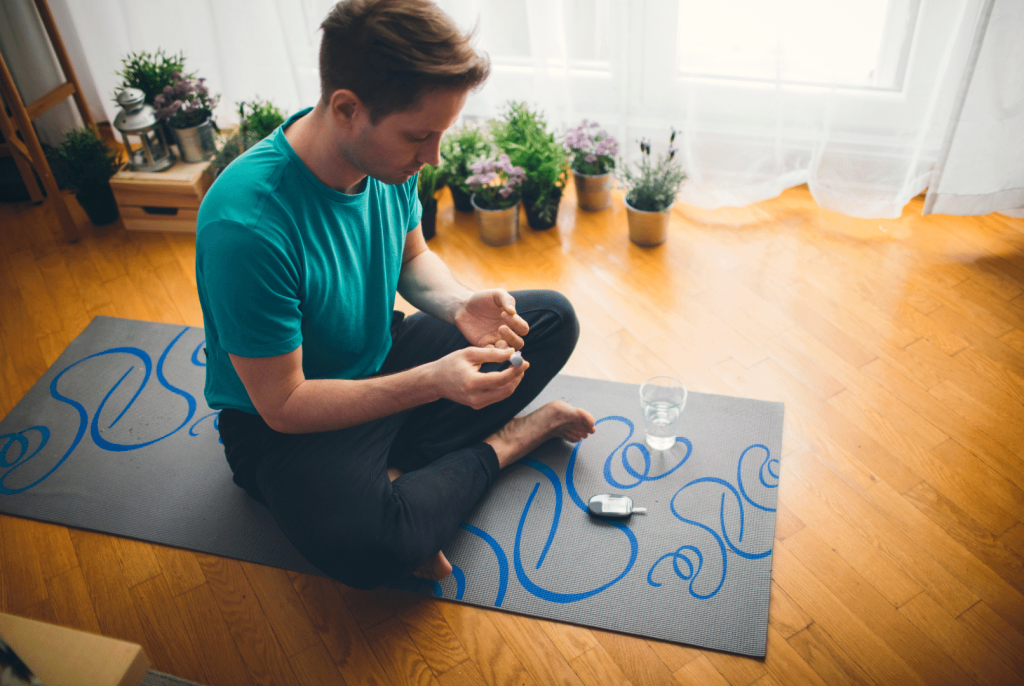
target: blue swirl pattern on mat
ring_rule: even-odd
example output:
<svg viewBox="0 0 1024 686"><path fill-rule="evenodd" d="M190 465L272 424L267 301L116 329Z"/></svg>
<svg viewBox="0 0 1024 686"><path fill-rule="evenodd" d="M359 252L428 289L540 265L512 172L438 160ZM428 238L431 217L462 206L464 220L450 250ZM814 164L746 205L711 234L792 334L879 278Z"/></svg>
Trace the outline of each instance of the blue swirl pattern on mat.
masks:
<svg viewBox="0 0 1024 686"><path fill-rule="evenodd" d="M774 513L776 509L753 500L744 481L744 465L751 456L763 450L763 458L758 469L758 480L765 489L777 488L779 462L765 445L757 443L746 448L737 460L736 486L723 479L709 476L693 479L675 493L669 505L671 513L682 522L707 533L716 544L708 552L695 543L688 543L660 557L648 571L647 580L651 587L661 587L662 583L654 580L655 571L664 560L672 560L671 568L679 579L687 581L690 595L700 600L710 599L720 591L727 578L729 552L747 560L757 560L771 555L771 549L751 552L741 548L746 528L746 504L762 511ZM619 489L631 489L644 482L660 480L675 472L691 458L695 449L689 439L679 436L676 441L686 448L676 465L659 474L651 474L652 461L647 446L631 440L636 430L633 422L622 416L608 416L596 421L598 425L606 422L621 423L629 432L604 461L603 478L609 485ZM622 522L594 520L598 525L618 528L626 537L630 546L629 557L620 573L612 580L598 587L571 593L557 592L543 587L531 578L522 560L522 542L528 516L543 482L537 481L522 509L516 531L512 560L517 579L525 590L540 599L559 604L572 603L594 596L614 586L630 573L638 558L639 542L631 529ZM721 489L716 527L685 516L677 507L677 499L688 488L709 487ZM555 540L563 511L563 489L558 475L550 466L531 458L525 458L516 465L535 470L551 484L556 499L546 539L535 567L541 568ZM508 555L495 538L477 527L464 523L461 527L485 540L494 552L500 568L499 592L494 606L500 607L507 587ZM565 489L570 501L584 514L588 510L575 485L575 469L582 441L573 447L566 470ZM707 554L716 552L721 560L721 573L715 586L706 593L696 588ZM726 524L726 495L732 496L728 503L735 501L738 514L738 529L733 537ZM462 569L458 569L456 599L461 599L467 582ZM624 482L615 476L612 470L617 464L633 481ZM643 469L638 469L629 459L638 456L643 460Z"/></svg>
<svg viewBox="0 0 1024 686"><path fill-rule="evenodd" d="M103 450L121 452L140 449L170 437L186 426L195 414L198 406L195 397L172 384L165 376L164 369L167 358L174 346L191 327L184 327L162 351L155 368L157 380L163 388L183 398L187 406L186 415L180 425L162 436L146 442L134 444L121 444L108 441L100 434L99 419L110 397L134 369L135 365L131 366L105 394L91 420L88 412L82 403L61 393L58 389L61 378L73 368L91 359L112 355L125 354L138 358L143 367L143 380L128 402L107 428L112 428L123 418L150 381L154 368L150 355L140 348L128 346L114 347L87 356L67 366L54 377L50 384L50 395L56 400L73 408L77 413L79 425L70 447L48 471L32 483L18 488L8 488L4 483L17 468L24 465L37 455L48 443L51 434L46 426L36 426L0 436L0 469L4 470L0 476L0 494L11 495L26 491L36 486L53 474L69 457L85 436L87 427L94 443ZM34 451L27 455L30 445L26 436L26 432L39 432L41 441ZM200 417L189 429L189 435L196 436L195 427L203 420L212 416L217 427L217 412ZM198 358L198 352L206 341L202 341L191 355L191 362L197 366L206 366ZM12 461L7 457L15 445L19 448L18 454Z"/></svg>
<svg viewBox="0 0 1024 686"><path fill-rule="evenodd" d="M694 588L704 564L704 555L697 545L687 544L660 557L649 570L647 580L651 586L659 588L662 584L654 580L654 573L659 564L666 559L672 559L672 569L678 578L688 582L688 592L696 599L708 599L714 597L724 585L728 571L728 558L727 549L743 559L755 560L764 558L772 554L771 544L766 551L750 552L740 549L733 541L729 534L725 519L726 495L731 494L737 503L739 518L737 543L742 543L745 525L745 502L758 509L769 512L775 512L775 508L771 508L756 502L748 495L743 482L743 467L745 458L752 450L759 449L764 451L765 456L758 471L760 483L766 488L773 489L777 487L779 460L771 457L769 449L762 444L753 444L742 452L737 462L737 479L738 489L725 480L713 477L703 477L692 480L676 492L670 503L671 513L681 521L707 532L717 545L721 561L721 571L717 585L706 594ZM723 488L719 501L718 530L696 520L683 516L676 507L677 500L684 491L702 483ZM776 483L768 483L764 476L766 472ZM686 564L686 570L680 569L680 563Z"/></svg>

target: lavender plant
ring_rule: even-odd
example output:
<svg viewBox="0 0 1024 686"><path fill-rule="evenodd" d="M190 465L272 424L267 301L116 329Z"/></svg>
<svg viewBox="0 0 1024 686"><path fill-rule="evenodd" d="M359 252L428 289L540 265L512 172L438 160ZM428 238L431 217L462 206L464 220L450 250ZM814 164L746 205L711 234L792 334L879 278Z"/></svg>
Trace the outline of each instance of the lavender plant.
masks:
<svg viewBox="0 0 1024 686"><path fill-rule="evenodd" d="M644 138L640 142L640 148L643 155L633 168L622 164L617 175L627 190L625 197L626 202L636 210L660 212L669 208L673 203L679 188L687 176L674 158L676 151L673 145L677 132L673 127L669 141L669 148L666 154L658 157L652 162L650 141Z"/></svg>
<svg viewBox="0 0 1024 686"><path fill-rule="evenodd" d="M564 145L566 152L572 156L571 168L578 173L588 175L599 175L607 173L613 170L615 166L614 156L618 154L618 144L615 138L606 131L599 128L598 122L588 122L585 118L579 127L568 130L564 137Z"/></svg>
<svg viewBox="0 0 1024 686"><path fill-rule="evenodd" d="M465 180L467 186L473 191L476 205L482 209L493 210L507 209L518 204L521 198L520 187L526 177L525 169L512 165L508 154L502 154L496 159L486 159L473 163L471 167L472 175Z"/></svg>
<svg viewBox="0 0 1024 686"><path fill-rule="evenodd" d="M154 98L155 114L158 119L165 121L172 127L182 129L200 125L212 116L213 111L219 100L219 95L211 95L203 77L196 80L189 76L176 72L172 76L174 84L163 88L163 92Z"/></svg>

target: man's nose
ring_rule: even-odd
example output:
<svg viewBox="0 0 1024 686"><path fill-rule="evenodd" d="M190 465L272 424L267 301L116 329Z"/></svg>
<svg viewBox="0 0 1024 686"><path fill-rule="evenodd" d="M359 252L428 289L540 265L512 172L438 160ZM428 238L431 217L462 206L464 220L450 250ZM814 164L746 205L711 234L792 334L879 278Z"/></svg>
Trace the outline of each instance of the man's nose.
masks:
<svg viewBox="0 0 1024 686"><path fill-rule="evenodd" d="M434 166L440 165L440 144L441 136L429 138L421 148L416 160L423 164Z"/></svg>

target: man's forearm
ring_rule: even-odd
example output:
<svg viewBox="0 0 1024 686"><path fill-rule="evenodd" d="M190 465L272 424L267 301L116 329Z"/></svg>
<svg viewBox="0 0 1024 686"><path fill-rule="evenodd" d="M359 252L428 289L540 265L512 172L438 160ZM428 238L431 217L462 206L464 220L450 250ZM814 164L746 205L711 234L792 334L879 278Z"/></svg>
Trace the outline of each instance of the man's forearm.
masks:
<svg viewBox="0 0 1024 686"><path fill-rule="evenodd" d="M447 266L437 255L428 250L407 261L403 266L397 290L407 301L418 309L446 322L454 324L456 311L473 294L470 290L458 283Z"/></svg>
<svg viewBox="0 0 1024 686"><path fill-rule="evenodd" d="M429 381L430 371L425 365L391 375L357 380L332 379L305 380L293 390L275 417L265 419L272 428L283 433L307 433L337 430L382 418L438 399L434 384Z"/></svg>

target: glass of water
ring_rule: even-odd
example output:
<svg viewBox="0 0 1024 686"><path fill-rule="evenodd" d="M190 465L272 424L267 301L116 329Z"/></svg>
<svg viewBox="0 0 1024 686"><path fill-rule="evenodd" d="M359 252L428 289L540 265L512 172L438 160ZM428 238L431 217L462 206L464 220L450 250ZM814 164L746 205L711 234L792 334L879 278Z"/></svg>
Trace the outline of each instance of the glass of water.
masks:
<svg viewBox="0 0 1024 686"><path fill-rule="evenodd" d="M646 442L652 449L662 451L670 449L676 442L678 420L685 406L687 395L687 388L677 379L666 376L648 378L640 387L640 397L644 418L646 434Z"/></svg>

